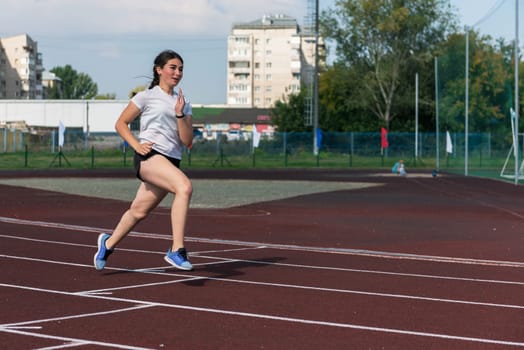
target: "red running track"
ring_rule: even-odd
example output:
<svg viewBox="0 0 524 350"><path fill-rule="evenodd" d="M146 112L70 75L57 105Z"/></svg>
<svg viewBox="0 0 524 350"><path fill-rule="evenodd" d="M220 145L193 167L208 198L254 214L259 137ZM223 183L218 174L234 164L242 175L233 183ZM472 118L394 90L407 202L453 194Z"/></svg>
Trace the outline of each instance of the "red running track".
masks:
<svg viewBox="0 0 524 350"><path fill-rule="evenodd" d="M91 266L98 233L112 228L129 203L119 201L85 197L19 187L0 185L0 259L2 268L0 275L0 344L2 349L307 349L524 349L524 188L497 181L452 176L395 178L374 176L352 170L274 171L188 171L193 178L300 179L327 181L382 182L380 187L315 194L227 209L191 209L187 245L196 270L185 273L166 266L162 258L170 242L168 210L160 208L138 226L111 257L105 270L99 273ZM88 172L89 176L127 176L120 173ZM65 170L53 176L87 176ZM1 177L29 175L10 172ZM49 172L34 173L29 176L49 176Z"/></svg>

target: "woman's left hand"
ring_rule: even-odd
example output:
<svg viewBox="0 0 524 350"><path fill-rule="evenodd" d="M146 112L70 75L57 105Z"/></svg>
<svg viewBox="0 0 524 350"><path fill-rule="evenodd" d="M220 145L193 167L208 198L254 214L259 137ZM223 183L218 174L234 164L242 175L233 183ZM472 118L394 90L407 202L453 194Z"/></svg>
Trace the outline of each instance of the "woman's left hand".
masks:
<svg viewBox="0 0 524 350"><path fill-rule="evenodd" d="M183 94L182 89L179 89L178 94L176 99L175 110L176 115L178 115L179 116L185 114L183 113L185 105L185 100Z"/></svg>

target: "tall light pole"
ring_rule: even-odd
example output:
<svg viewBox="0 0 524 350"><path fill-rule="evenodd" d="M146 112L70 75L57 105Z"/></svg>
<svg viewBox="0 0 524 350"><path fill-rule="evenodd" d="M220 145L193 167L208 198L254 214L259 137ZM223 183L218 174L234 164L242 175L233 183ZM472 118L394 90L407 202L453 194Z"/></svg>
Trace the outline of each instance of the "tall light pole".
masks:
<svg viewBox="0 0 524 350"><path fill-rule="evenodd" d="M415 77L415 154L414 152L415 158L415 164L418 157L418 117L419 119L418 112L419 82L419 77L418 72L416 72Z"/></svg>
<svg viewBox="0 0 524 350"><path fill-rule="evenodd" d="M436 169L440 171L440 164L439 141L439 105L438 82L438 58L439 57L435 56L434 61L435 84L435 107L436 129Z"/></svg>
<svg viewBox="0 0 524 350"><path fill-rule="evenodd" d="M515 36L514 51L515 59L514 57L515 73L515 90L514 94L515 126L515 138L516 142L514 146L515 154L514 152L515 160L515 184L517 184L520 176L519 149L519 132L518 134L519 126L519 87L518 85L519 67L519 11L518 0L515 0Z"/></svg>
<svg viewBox="0 0 524 350"><path fill-rule="evenodd" d="M465 133L464 131L465 139L465 176L468 176L468 166L469 158L468 160L469 152L469 28L467 25L465 28L466 47L465 68Z"/></svg>
<svg viewBox="0 0 524 350"><path fill-rule="evenodd" d="M318 90L319 58L319 0L316 0L315 5L315 42L314 75L313 79L314 83L314 88L313 115L313 135L314 145L313 147L314 151L314 155L318 155L319 150L318 147L318 137L317 133L318 125L318 99L319 101Z"/></svg>

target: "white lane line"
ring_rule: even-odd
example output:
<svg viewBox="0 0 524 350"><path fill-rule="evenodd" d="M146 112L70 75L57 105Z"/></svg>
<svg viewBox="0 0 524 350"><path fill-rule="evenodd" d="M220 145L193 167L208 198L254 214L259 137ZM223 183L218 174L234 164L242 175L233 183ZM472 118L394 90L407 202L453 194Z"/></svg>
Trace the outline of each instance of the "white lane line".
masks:
<svg viewBox="0 0 524 350"><path fill-rule="evenodd" d="M234 263L238 262L256 264L277 266L310 269L314 269L334 271L349 272L374 274L398 276L403 277L408 277L432 279L443 280L449 280L484 283L497 284L506 284L511 285L524 286L524 282L517 281L485 279L449 276L441 275L433 275L409 273L395 272L376 270L359 269L349 268L335 267L312 265L296 264L275 262L255 260L247 260L200 255L198 252L196 256L203 258L219 260L221 261L215 264ZM214 264L211 262L209 263L201 263L197 265L209 265Z"/></svg>
<svg viewBox="0 0 524 350"><path fill-rule="evenodd" d="M524 262L505 261L452 257L411 254L409 253L386 252L361 249L341 248L317 247L308 247L296 245L282 244L275 244L259 242L249 242L233 240L213 239L186 236L185 239L192 242L207 243L230 245L239 245L249 247L265 246L269 248L284 250L290 250L306 252L332 253L338 254L373 257L387 259L396 259L422 261L440 262L460 264L480 265L506 267L515 267L524 268ZM110 229L83 226L49 222L19 219L0 216L0 222L15 224L80 231L87 232L110 232ZM131 232L131 235L142 237L157 238L171 241L171 237L167 235L161 235L153 233Z"/></svg>
<svg viewBox="0 0 524 350"><path fill-rule="evenodd" d="M85 345L89 345L89 344L83 341L76 341L74 342L66 343L59 345L47 347L33 349L36 350L53 350L70 348L83 346Z"/></svg>
<svg viewBox="0 0 524 350"><path fill-rule="evenodd" d="M4 238L34 242L44 243L55 244L70 246L90 248L96 248L96 241L93 242L93 244L73 243L61 241L49 240L40 239L8 235L0 234L0 238ZM134 252L139 253L146 253L164 255L166 254L165 251L159 252L160 251L155 251L139 249L121 248L119 246L118 251Z"/></svg>
<svg viewBox="0 0 524 350"><path fill-rule="evenodd" d="M216 260L220 260L216 262L193 264L196 266L202 266L216 264L221 264L241 262L256 264L313 269L349 272L377 274L397 276L434 279L463 281L499 284L520 285L524 285L524 282L504 280L483 279L437 275L418 274L373 270L347 268L343 268L324 266L318 266L298 264L280 263L267 261L251 260L246 260L203 255L199 252L194 252L189 255L205 259ZM0 235L0 237L21 240L25 240L35 242L73 246L86 247L90 248L94 247L91 245L58 241L37 239L6 235ZM122 251L140 253L147 253L163 255L164 252L120 248L117 250ZM147 268L142 270L150 270L165 269L165 267L158 267L154 268ZM131 269L128 271L136 271L139 269ZM24 257L15 257L19 259ZM259 246L257 249L263 248Z"/></svg>
<svg viewBox="0 0 524 350"><path fill-rule="evenodd" d="M37 330L42 330L43 326L28 326L34 324L82 318L101 316L104 315L120 313L153 307L155 305L148 305L142 304L136 306L105 311L50 318L27 321L0 325L0 332L12 333L21 335L69 342L69 344L58 345L52 347L40 348L40 350L49 349L60 349L70 347L85 345L98 345L106 347L112 347L122 349L141 349L150 350L147 348L142 348L135 346L131 346L120 344L108 343L82 339L58 336L53 336L40 333L34 333L22 330L39 329ZM38 290L36 291L58 294L65 294L58 291L52 290ZM70 293L64 293L70 295L75 295Z"/></svg>
<svg viewBox="0 0 524 350"><path fill-rule="evenodd" d="M109 343L97 341L67 337L59 336L54 336L45 334L37 333L33 333L24 331L9 329L5 329L0 326L0 332L3 332L15 334L39 338L55 340L67 342L79 343L85 345L94 345L103 347L112 348L131 350L156 350L153 348L147 348L135 346L131 346L120 344L112 343L114 342Z"/></svg>
<svg viewBox="0 0 524 350"><path fill-rule="evenodd" d="M439 333L413 331L391 328L369 326L347 323L332 322L316 320L312 320L255 313L234 311L222 309L199 307L184 305L153 302L147 302L134 299L110 297L91 295L83 295L82 297L92 298L137 304L146 307L154 306L212 313L264 319L294 323L322 326L355 329L368 331L416 336L470 342L524 347L524 342L517 342L486 338L468 337ZM6 285L1 284L2 286L51 293L65 294L60 291L36 288L18 286ZM2 325L0 325L0 330L3 330Z"/></svg>
<svg viewBox="0 0 524 350"><path fill-rule="evenodd" d="M195 263L194 266L203 266L242 262L247 263L267 265L311 269L315 269L348 272L376 274L397 276L445 280L449 280L496 284L520 285L524 285L524 282L504 280L483 279L473 278L436 275L419 274L372 270L348 268L343 268L324 266L318 266L298 264L281 263L268 261L246 260L202 255L208 252L192 252L188 256L206 259L215 260L214 262L202 263ZM0 237L21 240L25 240L35 242L73 246L86 247L91 248L95 245L91 245L48 240L37 239L6 235L0 235ZM163 252L122 248L117 248L121 251L139 253L148 253L161 255L166 254ZM146 268L142 270L152 270L165 269L165 267L158 267L154 268ZM266 246L258 246L260 247L246 248L247 249L262 249ZM216 250L212 252L226 252L230 250ZM138 271L136 270L129 271Z"/></svg>
<svg viewBox="0 0 524 350"><path fill-rule="evenodd" d="M205 277L193 277L189 278L171 281L155 282L149 283L124 286L96 290L77 292L73 294L77 295L111 295L113 291L148 287L164 285L172 284L176 284L193 281L197 280L208 279Z"/></svg>
<svg viewBox="0 0 524 350"><path fill-rule="evenodd" d="M63 321L73 319L107 315L136 310L148 308L152 307L153 305L138 303L140 304L130 307L122 308L104 311L66 316L64 316L42 319L4 324L0 325L0 328L9 329L21 329L22 326L41 323L60 321ZM21 289L54 294L59 294L64 295L75 296L78 294L72 293L65 293L60 291L38 288L27 287L8 285L2 284L3 287L9 287L17 289Z"/></svg>
<svg viewBox="0 0 524 350"><path fill-rule="evenodd" d="M207 263L194 263L194 267L203 266L240 263L244 263L273 266L289 267L305 269L313 269L331 271L350 272L368 274L386 275L404 277L444 280L493 284L501 284L523 286L524 282L517 281L503 280L485 279L439 275L435 275L393 272L387 271L334 267L284 263L273 262L269 261L250 260L216 257L212 256L198 255L199 258L214 260L219 260ZM23 256L16 256L0 254L1 257L23 260L43 262L84 267L92 265L80 264L35 258ZM132 269L120 269L118 270L132 272L159 273L172 267L167 265L159 267ZM126 251L142 253L146 253L165 254L159 252L128 249L119 249L119 251ZM62 242L50 241L44 241L50 243L62 244ZM80 246L87 247L92 247L88 245L77 244ZM69 245L78 245L76 244L66 243Z"/></svg>
<svg viewBox="0 0 524 350"><path fill-rule="evenodd" d="M376 297L382 297L442 303L447 303L488 307L511 309L524 309L524 306L520 305L480 302L471 301L465 300L437 298L417 296L405 294L399 294L363 291L333 288L319 287L276 283L234 279L215 277L209 277L194 275L187 273L182 274L172 273L164 273L141 270L135 270L106 267L105 270L133 272L174 277L180 277L192 279L199 279L213 281L218 281L228 283L237 283L241 284L287 288L327 292L361 295ZM42 262L69 266L70 265L93 268L91 265L73 264L42 259L33 259L24 257L20 257L0 255L1 257ZM100 294L110 289L101 289L92 291L85 291L72 293L64 292L64 294L72 295L75 294L88 294L92 292ZM136 288L141 285L130 285L118 287L119 290ZM151 286L157 284L163 284L172 282L158 282L146 285ZM4 285L0 282L0 286Z"/></svg>
<svg viewBox="0 0 524 350"><path fill-rule="evenodd" d="M200 256L200 254L220 253L229 252L246 251L253 250L257 250L267 248L264 244L263 246L257 246L244 248L226 249L222 249L212 250L202 251L193 252L191 253L195 256Z"/></svg>

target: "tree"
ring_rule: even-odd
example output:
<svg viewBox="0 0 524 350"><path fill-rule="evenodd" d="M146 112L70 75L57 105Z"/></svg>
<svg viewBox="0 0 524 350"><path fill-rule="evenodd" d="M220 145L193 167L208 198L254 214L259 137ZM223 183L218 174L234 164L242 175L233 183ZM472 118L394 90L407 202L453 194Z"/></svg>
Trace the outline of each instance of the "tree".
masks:
<svg viewBox="0 0 524 350"><path fill-rule="evenodd" d="M504 131L510 127L510 110L513 106L514 65L513 46L507 44L501 39L495 41L489 36L483 36L474 31L469 31L469 63L468 78L469 82L468 97L469 132L491 132ZM439 110L442 117L444 127L456 131L463 131L465 118L465 79L466 39L463 33L450 36L449 40L442 45L442 54L439 58Z"/></svg>
<svg viewBox="0 0 524 350"><path fill-rule="evenodd" d="M378 121L367 107L363 91L355 82L360 79L358 70L348 68L338 62L331 66L320 76L319 87L319 125L323 130L338 131L367 131L379 128Z"/></svg>
<svg viewBox="0 0 524 350"><path fill-rule="evenodd" d="M403 81L412 78L403 75L411 65L428 65L432 50L445 39L447 32L455 28L456 19L446 0L339 0L334 8L323 13L321 23L323 36L336 42L338 63L359 72L361 78L353 82L362 92L362 96L367 106L380 121L388 128L395 115L395 103L398 91Z"/></svg>
<svg viewBox="0 0 524 350"><path fill-rule="evenodd" d="M311 126L306 126L304 122L305 114L305 103L306 89L301 89L300 93L290 95L287 102L283 101L276 101L274 108L271 109L272 122L278 129L278 131L283 132L295 131L296 132L309 131L313 130Z"/></svg>
<svg viewBox="0 0 524 350"><path fill-rule="evenodd" d="M130 91L129 96L130 98L137 94L138 92L143 91L147 89L147 86L145 85L141 85L137 86L133 89Z"/></svg>
<svg viewBox="0 0 524 350"><path fill-rule="evenodd" d="M95 96L94 99L97 100L115 100L116 98L116 94L112 93L108 93L106 94L100 94Z"/></svg>
<svg viewBox="0 0 524 350"><path fill-rule="evenodd" d="M62 94L57 94L57 91L50 91L49 98L75 99L92 99L97 95L98 91L97 84L93 82L90 76L84 73L79 73L69 65L62 67L55 67L49 70L61 79L61 90Z"/></svg>

